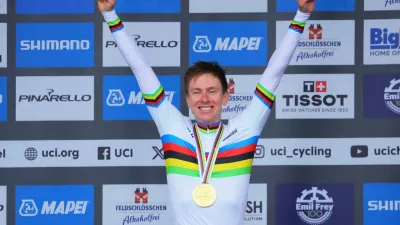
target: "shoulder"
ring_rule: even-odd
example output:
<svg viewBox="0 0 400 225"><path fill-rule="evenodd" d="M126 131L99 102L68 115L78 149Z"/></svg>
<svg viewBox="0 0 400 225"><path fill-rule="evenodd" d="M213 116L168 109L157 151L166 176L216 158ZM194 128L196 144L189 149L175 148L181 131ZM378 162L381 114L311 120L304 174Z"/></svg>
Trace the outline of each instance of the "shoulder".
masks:
<svg viewBox="0 0 400 225"><path fill-rule="evenodd" d="M231 117L225 126L224 133L222 139L223 143L225 144L229 144L248 139L259 135L259 133L256 126L252 126L246 119L247 118L239 117Z"/></svg>

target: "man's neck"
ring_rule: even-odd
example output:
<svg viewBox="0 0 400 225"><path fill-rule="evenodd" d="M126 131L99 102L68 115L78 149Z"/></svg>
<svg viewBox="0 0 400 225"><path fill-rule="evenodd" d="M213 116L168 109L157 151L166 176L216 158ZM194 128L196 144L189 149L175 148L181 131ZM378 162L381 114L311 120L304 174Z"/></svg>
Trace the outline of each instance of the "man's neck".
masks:
<svg viewBox="0 0 400 225"><path fill-rule="evenodd" d="M221 120L211 121L204 122L196 119L195 121L198 127L202 133L211 134L217 132L217 131L221 124L222 123Z"/></svg>

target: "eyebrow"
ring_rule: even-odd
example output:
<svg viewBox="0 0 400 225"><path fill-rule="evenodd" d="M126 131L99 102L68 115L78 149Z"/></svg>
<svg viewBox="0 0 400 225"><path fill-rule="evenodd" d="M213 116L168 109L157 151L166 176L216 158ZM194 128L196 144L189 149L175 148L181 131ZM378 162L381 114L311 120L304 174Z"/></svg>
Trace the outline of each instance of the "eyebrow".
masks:
<svg viewBox="0 0 400 225"><path fill-rule="evenodd" d="M199 91L203 89L200 88L194 88L190 89L190 91ZM210 87L206 88L206 90L217 89L219 88L216 87Z"/></svg>

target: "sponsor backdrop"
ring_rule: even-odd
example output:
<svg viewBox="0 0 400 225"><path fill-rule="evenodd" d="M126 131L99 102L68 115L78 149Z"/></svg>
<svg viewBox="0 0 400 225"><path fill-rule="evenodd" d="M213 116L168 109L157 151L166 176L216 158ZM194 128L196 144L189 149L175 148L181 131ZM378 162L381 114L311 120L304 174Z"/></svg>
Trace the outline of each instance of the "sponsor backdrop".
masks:
<svg viewBox="0 0 400 225"><path fill-rule="evenodd" d="M163 150L156 128L146 108L135 77L121 55L97 7L96 1L0 0L0 225L36 225L65 224L88 225L171 224L171 200L167 193ZM277 91L276 103L257 145L244 220L244 225L397 225L400 220L400 69L400 0L317 0L316 12L311 17ZM118 0L117 9L130 36L135 40L165 88L167 99L184 114L194 119L185 101L182 75L189 65L198 60L217 60L227 69L230 95L229 104L223 108L222 118L226 120L246 109L258 80L268 63L274 50L280 43L297 8L297 0Z"/></svg>

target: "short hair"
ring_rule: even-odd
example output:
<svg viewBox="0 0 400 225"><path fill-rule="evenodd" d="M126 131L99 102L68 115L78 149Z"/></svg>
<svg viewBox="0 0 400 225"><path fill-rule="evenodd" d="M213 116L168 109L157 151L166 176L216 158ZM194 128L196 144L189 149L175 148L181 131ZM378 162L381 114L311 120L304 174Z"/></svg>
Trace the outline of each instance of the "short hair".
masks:
<svg viewBox="0 0 400 225"><path fill-rule="evenodd" d="M189 90L189 84L192 79L206 73L209 73L215 76L220 81L223 92L224 93L228 91L228 85L226 77L226 71L220 66L218 62L214 61L207 62L205 61L197 61L191 66L186 71L184 76L185 90L186 95L188 94Z"/></svg>

